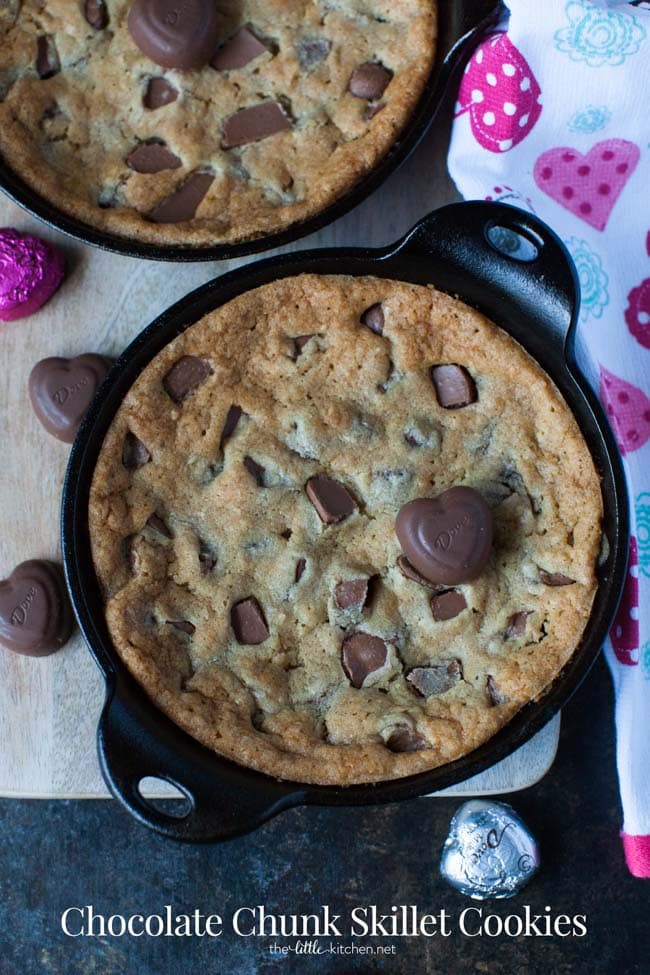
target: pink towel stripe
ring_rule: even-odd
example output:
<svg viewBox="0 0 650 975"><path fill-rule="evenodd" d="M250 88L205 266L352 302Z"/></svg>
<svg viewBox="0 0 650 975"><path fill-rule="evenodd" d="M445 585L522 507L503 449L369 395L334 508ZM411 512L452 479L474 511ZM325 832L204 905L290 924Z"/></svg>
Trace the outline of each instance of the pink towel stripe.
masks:
<svg viewBox="0 0 650 975"><path fill-rule="evenodd" d="M633 876L641 878L650 878L650 835L631 835L621 832L627 865Z"/></svg>

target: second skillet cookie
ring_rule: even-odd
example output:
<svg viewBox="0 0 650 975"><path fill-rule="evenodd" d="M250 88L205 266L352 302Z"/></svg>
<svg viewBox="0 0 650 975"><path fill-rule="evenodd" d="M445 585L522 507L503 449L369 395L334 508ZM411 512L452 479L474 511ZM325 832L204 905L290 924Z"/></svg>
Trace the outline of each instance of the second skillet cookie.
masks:
<svg viewBox="0 0 650 975"><path fill-rule="evenodd" d="M526 703L540 696L571 656L587 623L596 586L602 507L597 473L576 422L551 380L516 342L475 310L431 288L375 278L302 275L246 292L191 326L151 361L126 396L103 443L91 488L90 536L111 638L128 667L160 708L203 743L229 758L277 777L309 782L346 784L397 778L452 761L488 739ZM479 577L458 586L430 586L405 562L395 535L396 514L412 499L436 496L457 484L474 488L492 508L494 551Z"/></svg>
<svg viewBox="0 0 650 975"><path fill-rule="evenodd" d="M216 21L216 39L210 60L188 70L160 66L138 47L128 26L131 3L124 0L26 0L0 5L0 150L7 163L42 196L87 224L138 241L177 245L199 245L234 242L282 230L321 211L355 185L389 150L413 111L430 74L435 51L435 5L432 0L305 0L206 1ZM155 8L165 0L141 0L140 7ZM201 8L197 0L184 6Z"/></svg>

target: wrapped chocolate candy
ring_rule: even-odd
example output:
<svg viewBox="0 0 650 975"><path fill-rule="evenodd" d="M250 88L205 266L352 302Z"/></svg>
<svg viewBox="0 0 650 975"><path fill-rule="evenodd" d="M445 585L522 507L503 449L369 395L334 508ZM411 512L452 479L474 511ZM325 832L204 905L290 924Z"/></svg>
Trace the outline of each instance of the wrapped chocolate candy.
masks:
<svg viewBox="0 0 650 975"><path fill-rule="evenodd" d="M34 236L23 234L12 228L0 228L0 321L10 321L30 315L39 309L55 292L63 280L65 267L62 254L48 242Z"/></svg>
<svg viewBox="0 0 650 975"><path fill-rule="evenodd" d="M510 806L499 802L483 800L471 800L462 805L453 817L443 849L440 868L442 876L460 892L477 900L509 898L518 892L531 878L537 870L540 862L538 848L535 840L522 820Z"/></svg>

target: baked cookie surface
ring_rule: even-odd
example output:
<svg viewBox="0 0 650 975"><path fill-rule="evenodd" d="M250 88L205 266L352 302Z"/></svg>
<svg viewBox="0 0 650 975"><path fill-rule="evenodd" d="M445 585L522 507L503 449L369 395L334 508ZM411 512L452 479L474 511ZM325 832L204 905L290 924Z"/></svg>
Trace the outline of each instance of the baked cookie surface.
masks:
<svg viewBox="0 0 650 975"><path fill-rule="evenodd" d="M431 288L371 277L302 275L247 292L204 317L162 350L141 373L119 408L100 451L90 495L90 536L111 638L127 666L157 705L185 730L224 756L277 777L307 782L349 784L402 777L452 761L487 740L526 703L539 697L570 658L586 626L595 592L602 509L598 476L577 424L552 381L511 337L470 307ZM435 496L457 484L476 488L492 509L494 552L478 579L452 588L421 583L403 558L395 533L395 517L406 501Z"/></svg>
<svg viewBox="0 0 650 975"><path fill-rule="evenodd" d="M10 0L0 6L0 152L11 168L42 196L88 225L139 241L192 246L234 242L282 230L324 209L357 183L385 155L412 114L431 70L435 51L435 7L432 0L344 0L334 3L324 0L223 0L218 6L220 43L210 64L189 72L160 68L137 48L128 29L129 0Z"/></svg>

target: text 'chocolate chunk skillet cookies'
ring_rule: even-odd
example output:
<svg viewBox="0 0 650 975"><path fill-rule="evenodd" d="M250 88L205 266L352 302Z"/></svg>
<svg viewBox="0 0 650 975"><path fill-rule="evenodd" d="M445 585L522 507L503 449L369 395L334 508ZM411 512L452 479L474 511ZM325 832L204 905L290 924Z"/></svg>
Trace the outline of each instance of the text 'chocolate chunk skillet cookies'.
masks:
<svg viewBox="0 0 650 975"><path fill-rule="evenodd" d="M601 538L602 501L597 473L575 419L550 378L515 340L475 310L433 288L385 279L308 274L283 279L246 292L202 318L154 356L127 393L101 446L90 492L88 528L111 640L129 669L159 708L203 744L243 765L293 781L342 785L400 778L451 762L489 739L525 704L540 697L570 658L590 617Z"/></svg>
<svg viewBox="0 0 650 975"><path fill-rule="evenodd" d="M393 144L415 108L429 76L435 52L435 5L433 0L349 0L335 7L323 0L242 0L48 0L13 0L0 6L0 152L9 166L42 197L89 226L144 243L196 246L240 241L282 230L325 209L373 169Z"/></svg>

